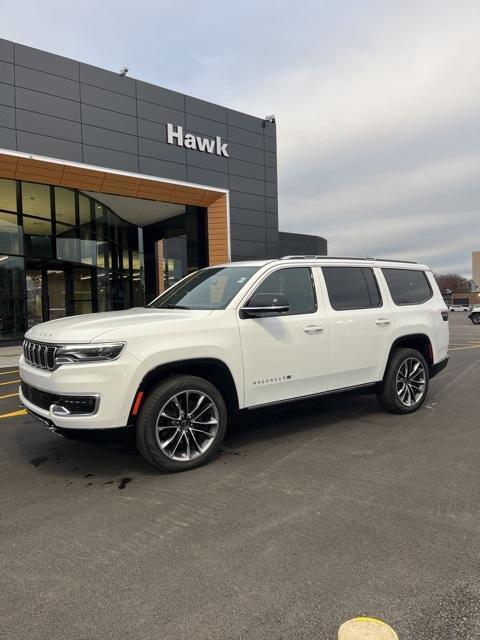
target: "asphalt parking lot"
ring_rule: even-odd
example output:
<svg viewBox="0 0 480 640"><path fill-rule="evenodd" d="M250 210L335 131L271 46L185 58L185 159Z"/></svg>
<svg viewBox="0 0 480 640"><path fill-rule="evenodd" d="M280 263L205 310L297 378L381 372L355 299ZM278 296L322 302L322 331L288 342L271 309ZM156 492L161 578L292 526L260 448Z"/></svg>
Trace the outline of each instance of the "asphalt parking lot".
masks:
<svg viewBox="0 0 480 640"><path fill-rule="evenodd" d="M381 412L374 397L336 398L281 409L253 412L229 434L221 455L207 467L178 475L160 475L123 443L71 442L51 433L18 410L16 369L0 369L1 585L2 636L9 639L209 639L335 639L340 623L359 614L382 618L395 628L401 640L471 640L480 638L480 431L479 426L480 330L461 313L451 315L451 364L433 380L428 401L420 412L406 417Z"/></svg>

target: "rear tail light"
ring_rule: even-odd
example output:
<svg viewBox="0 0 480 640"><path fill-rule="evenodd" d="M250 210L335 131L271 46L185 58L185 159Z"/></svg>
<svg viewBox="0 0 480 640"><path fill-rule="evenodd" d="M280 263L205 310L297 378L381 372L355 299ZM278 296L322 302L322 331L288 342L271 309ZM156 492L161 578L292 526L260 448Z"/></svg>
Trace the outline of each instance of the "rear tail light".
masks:
<svg viewBox="0 0 480 640"><path fill-rule="evenodd" d="M444 321L448 321L449 317L448 312L447 310L443 310L442 312L441 310L441 314Z"/></svg>

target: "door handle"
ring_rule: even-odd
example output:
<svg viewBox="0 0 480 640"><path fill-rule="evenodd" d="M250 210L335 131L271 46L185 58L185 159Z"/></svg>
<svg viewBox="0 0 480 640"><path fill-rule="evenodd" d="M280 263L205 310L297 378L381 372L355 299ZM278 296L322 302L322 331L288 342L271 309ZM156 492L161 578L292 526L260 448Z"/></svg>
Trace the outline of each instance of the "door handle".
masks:
<svg viewBox="0 0 480 640"><path fill-rule="evenodd" d="M323 325L309 325L303 328L304 332L310 334L319 333L323 332L324 328Z"/></svg>
<svg viewBox="0 0 480 640"><path fill-rule="evenodd" d="M376 319L375 323L380 326L387 325L391 324L391 320L387 318L380 318Z"/></svg>

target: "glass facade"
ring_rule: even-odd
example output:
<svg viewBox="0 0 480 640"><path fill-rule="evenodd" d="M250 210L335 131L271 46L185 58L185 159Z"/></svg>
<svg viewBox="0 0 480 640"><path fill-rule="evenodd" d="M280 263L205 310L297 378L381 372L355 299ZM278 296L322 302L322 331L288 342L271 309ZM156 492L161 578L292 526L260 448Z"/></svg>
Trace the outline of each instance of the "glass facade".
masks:
<svg viewBox="0 0 480 640"><path fill-rule="evenodd" d="M29 327L40 322L68 315L114 310L144 305L144 261L141 229L125 221L100 202L76 190L42 184L4 179L0 179L0 340L18 340Z"/></svg>

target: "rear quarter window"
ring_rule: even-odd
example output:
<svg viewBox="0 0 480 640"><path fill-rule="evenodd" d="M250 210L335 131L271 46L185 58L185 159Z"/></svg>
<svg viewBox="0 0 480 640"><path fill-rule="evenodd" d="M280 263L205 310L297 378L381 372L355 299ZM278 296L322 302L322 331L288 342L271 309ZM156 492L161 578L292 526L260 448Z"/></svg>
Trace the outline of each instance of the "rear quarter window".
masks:
<svg viewBox="0 0 480 640"><path fill-rule="evenodd" d="M396 305L411 305L423 303L433 297L433 292L427 277L424 271L408 269L383 268L382 272L385 278L393 300Z"/></svg>

